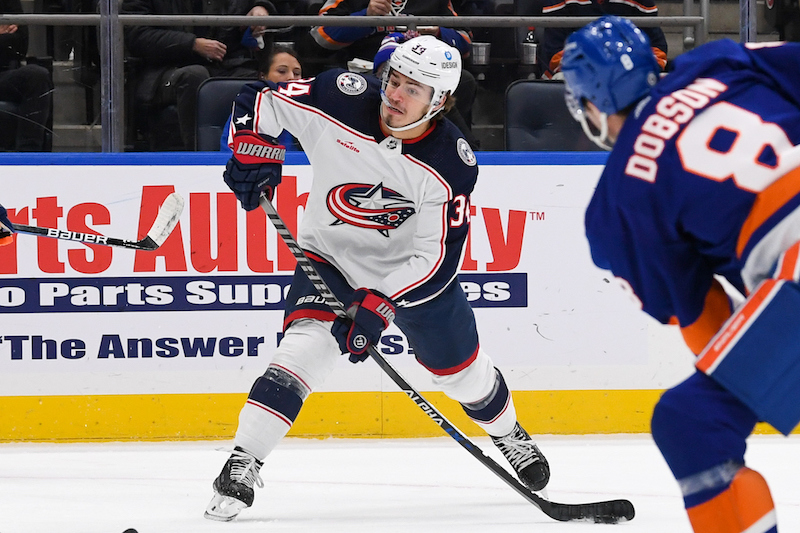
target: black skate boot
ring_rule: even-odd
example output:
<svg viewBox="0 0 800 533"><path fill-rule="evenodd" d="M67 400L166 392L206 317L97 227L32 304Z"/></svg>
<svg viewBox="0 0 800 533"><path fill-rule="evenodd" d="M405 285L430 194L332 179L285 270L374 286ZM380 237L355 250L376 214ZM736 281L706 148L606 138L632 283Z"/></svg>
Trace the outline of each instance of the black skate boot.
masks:
<svg viewBox="0 0 800 533"><path fill-rule="evenodd" d="M533 491L539 491L545 488L550 478L549 464L527 432L517 423L512 431L504 437L496 437L492 436L492 440L510 463L516 472L521 482Z"/></svg>
<svg viewBox="0 0 800 533"><path fill-rule="evenodd" d="M209 519L220 521L231 521L238 515L241 510L252 505L254 498L254 491L253 486L264 487L263 482L258 473L263 463L241 448L236 447L224 466L221 473L213 482L214 497L207 507L204 516Z"/></svg>

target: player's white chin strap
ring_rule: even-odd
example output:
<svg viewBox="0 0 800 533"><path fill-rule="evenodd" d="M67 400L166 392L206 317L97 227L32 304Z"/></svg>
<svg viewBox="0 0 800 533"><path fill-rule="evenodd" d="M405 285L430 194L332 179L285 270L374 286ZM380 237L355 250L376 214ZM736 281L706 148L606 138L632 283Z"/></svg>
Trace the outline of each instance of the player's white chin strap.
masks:
<svg viewBox="0 0 800 533"><path fill-rule="evenodd" d="M610 152L612 150L614 142L611 142L608 138L608 117L607 113L601 113L600 116L601 128L598 134L595 134L592 129L586 118L586 112L579 114L579 121L586 136L599 147Z"/></svg>
<svg viewBox="0 0 800 533"><path fill-rule="evenodd" d="M384 122L384 126L392 132L400 132L412 129L434 117L438 113L444 109L444 105L436 109L436 104L431 103L428 112L418 120L408 125L397 128L392 127ZM381 97L383 104L393 108L383 90L381 90Z"/></svg>

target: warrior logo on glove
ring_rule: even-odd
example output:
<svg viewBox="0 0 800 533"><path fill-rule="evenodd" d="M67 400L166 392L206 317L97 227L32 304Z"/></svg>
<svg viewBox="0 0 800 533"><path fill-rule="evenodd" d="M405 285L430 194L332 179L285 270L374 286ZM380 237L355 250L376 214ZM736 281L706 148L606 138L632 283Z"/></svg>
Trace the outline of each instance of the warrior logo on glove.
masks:
<svg viewBox="0 0 800 533"><path fill-rule="evenodd" d="M364 350L367 346L369 344L368 340L364 334L360 334L355 336L352 340L352 346L359 350Z"/></svg>
<svg viewBox="0 0 800 533"><path fill-rule="evenodd" d="M355 290L352 303L346 312L349 320L337 319L332 326L332 333L336 338L342 352L351 354L349 360L354 363L364 361L368 357L367 350L370 345L376 345L380 340L382 332L392 323L395 317L395 308L390 299L377 291L364 288Z"/></svg>
<svg viewBox="0 0 800 533"><path fill-rule="evenodd" d="M394 308L385 301L382 301L372 312L376 313L384 318L386 326L392 323L395 315ZM359 333L350 340L352 346L363 353L369 345L369 339L363 333ZM355 317L358 311L357 306L354 305L348 310L347 315L352 319Z"/></svg>
<svg viewBox="0 0 800 533"><path fill-rule="evenodd" d="M271 201L275 188L281 182L282 174L282 166L285 156L285 147L278 144L276 140L249 130L241 130L234 133L232 148L233 154L226 167L223 177L225 182L234 193L244 209L248 211L258 208L258 199L263 191Z"/></svg>
<svg viewBox="0 0 800 533"><path fill-rule="evenodd" d="M257 143L247 142L248 140L244 135L235 145L235 153L237 158L240 162L248 164L265 163L282 163L285 158L285 147L281 146L274 146L266 145L260 138ZM246 131L245 135L250 133Z"/></svg>
<svg viewBox="0 0 800 533"><path fill-rule="evenodd" d="M396 316L393 306L389 305L386 301L382 301L375 309L375 312L385 318L387 324L391 324Z"/></svg>

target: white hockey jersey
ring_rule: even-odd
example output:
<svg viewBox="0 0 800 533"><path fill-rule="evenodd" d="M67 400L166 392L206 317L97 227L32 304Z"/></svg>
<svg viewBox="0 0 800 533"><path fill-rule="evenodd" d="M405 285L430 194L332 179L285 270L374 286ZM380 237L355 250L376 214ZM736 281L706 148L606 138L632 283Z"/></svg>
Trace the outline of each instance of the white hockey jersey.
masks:
<svg viewBox="0 0 800 533"><path fill-rule="evenodd" d="M380 84L377 79L334 68L314 78L276 84L260 82L247 85L238 96L232 116L230 139L235 131L250 130L276 138L284 128L299 140L313 168L313 182L298 234L299 245L336 267L353 287L365 287L381 291L401 306L417 305L433 298L454 280L461 262L469 227L469 198L477 179L478 169L475 156L457 128L447 120L435 122L421 137L403 141L385 135L380 128Z"/></svg>

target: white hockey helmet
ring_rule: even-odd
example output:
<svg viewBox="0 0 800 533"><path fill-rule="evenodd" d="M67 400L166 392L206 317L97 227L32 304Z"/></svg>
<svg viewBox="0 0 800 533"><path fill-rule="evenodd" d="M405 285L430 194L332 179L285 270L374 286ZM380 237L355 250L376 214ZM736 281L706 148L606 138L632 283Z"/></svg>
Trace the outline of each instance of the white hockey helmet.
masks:
<svg viewBox="0 0 800 533"><path fill-rule="evenodd" d="M424 35L406 41L398 46L393 52L388 62L388 68L384 69L382 95L385 99L385 88L392 69L422 84L432 87L433 93L427 114L419 121L396 131L409 129L437 114L441 109L437 109L448 94L452 94L456 89L460 81L462 64L461 55L458 49L453 47L431 35Z"/></svg>

